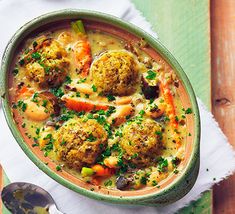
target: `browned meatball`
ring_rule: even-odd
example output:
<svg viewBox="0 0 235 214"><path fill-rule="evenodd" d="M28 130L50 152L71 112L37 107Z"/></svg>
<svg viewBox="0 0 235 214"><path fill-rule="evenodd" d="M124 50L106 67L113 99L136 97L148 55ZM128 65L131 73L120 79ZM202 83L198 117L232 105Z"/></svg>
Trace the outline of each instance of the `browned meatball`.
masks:
<svg viewBox="0 0 235 214"><path fill-rule="evenodd" d="M66 122L62 127L57 130L54 138L56 139L55 146L58 151L57 152L59 159L63 160L68 166L74 168L79 169L83 166L89 166L95 163L97 157L101 154L102 150L106 146L107 142L107 134L103 127L95 120L91 120L85 121L80 118L73 118Z"/></svg>
<svg viewBox="0 0 235 214"><path fill-rule="evenodd" d="M28 77L38 83L42 87L53 87L58 86L64 81L68 71L69 65L69 61L67 57L67 53L60 43L55 40L51 39L46 39L37 45L35 49L25 56L27 62L25 66Z"/></svg>
<svg viewBox="0 0 235 214"><path fill-rule="evenodd" d="M136 84L138 76L138 67L135 59L134 58L133 54L123 50L118 51L109 51L103 54L97 59L93 63L91 68L91 72L94 85L97 87L98 91L104 94L123 95L128 95L134 92L136 88Z"/></svg>
<svg viewBox="0 0 235 214"><path fill-rule="evenodd" d="M134 121L130 123L125 125L123 129L123 136L120 141L121 146L124 151L124 158L128 161L132 162L138 166L144 166L151 165L151 162L156 156L159 151L161 139L161 127L158 123L153 120L149 119L143 119L142 123L135 121Z"/></svg>

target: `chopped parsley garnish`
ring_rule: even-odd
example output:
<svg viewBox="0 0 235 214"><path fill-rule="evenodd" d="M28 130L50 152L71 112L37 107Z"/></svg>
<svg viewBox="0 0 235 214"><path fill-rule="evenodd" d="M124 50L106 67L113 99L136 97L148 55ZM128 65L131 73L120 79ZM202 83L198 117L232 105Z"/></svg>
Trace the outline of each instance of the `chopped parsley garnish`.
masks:
<svg viewBox="0 0 235 214"><path fill-rule="evenodd" d="M32 143L32 147L36 147L40 145L38 143L34 143L33 145Z"/></svg>
<svg viewBox="0 0 235 214"><path fill-rule="evenodd" d="M121 131L119 130L117 130L115 134L115 136L123 137L121 136L123 136Z"/></svg>
<svg viewBox="0 0 235 214"><path fill-rule="evenodd" d="M112 133L110 124L106 123L104 125L104 129L107 131L109 139L110 137L111 139Z"/></svg>
<svg viewBox="0 0 235 214"><path fill-rule="evenodd" d="M160 157L158 161L158 171L161 172L165 172L166 170L167 165L168 167L168 160L161 157Z"/></svg>
<svg viewBox="0 0 235 214"><path fill-rule="evenodd" d="M149 101L149 104L151 104L155 101L154 100L152 97Z"/></svg>
<svg viewBox="0 0 235 214"><path fill-rule="evenodd" d="M144 112L146 111L142 110L138 113L142 116L146 113Z"/></svg>
<svg viewBox="0 0 235 214"><path fill-rule="evenodd" d="M23 103L25 102L21 100L19 100L17 104L17 107L21 108L21 109L24 113L27 107L27 103Z"/></svg>
<svg viewBox="0 0 235 214"><path fill-rule="evenodd" d="M105 158L110 156L111 154L111 148L109 147L107 147L101 155L102 159L106 159Z"/></svg>
<svg viewBox="0 0 235 214"><path fill-rule="evenodd" d="M45 146L42 150L44 151L44 155L45 157L48 156L48 153L53 150L53 146L52 142L49 142L49 143L45 145Z"/></svg>
<svg viewBox="0 0 235 214"><path fill-rule="evenodd" d="M35 48L38 44L35 40L33 43L33 48Z"/></svg>
<svg viewBox="0 0 235 214"><path fill-rule="evenodd" d="M86 140L90 142L92 142L96 141L97 138L94 136L92 135L94 134L89 134L89 135Z"/></svg>
<svg viewBox="0 0 235 214"><path fill-rule="evenodd" d="M46 144L42 150L44 151L44 155L45 157L48 156L48 153L53 150L53 144L55 140L55 139L52 138L52 134L48 134L42 139L45 140L49 140L47 144Z"/></svg>
<svg viewBox="0 0 235 214"><path fill-rule="evenodd" d="M36 128L35 134L36 133L38 136L40 132L40 128Z"/></svg>
<svg viewBox="0 0 235 214"><path fill-rule="evenodd" d="M181 161L178 157L174 157L174 159L173 157L171 161L173 166L175 168L179 165Z"/></svg>
<svg viewBox="0 0 235 214"><path fill-rule="evenodd" d="M112 180L108 180L104 182L104 185L107 186L112 186Z"/></svg>
<svg viewBox="0 0 235 214"><path fill-rule="evenodd" d="M105 111L103 110L98 110L96 113L100 115L105 115Z"/></svg>
<svg viewBox="0 0 235 214"><path fill-rule="evenodd" d="M32 101L36 103L38 102L37 97L38 99L39 94L40 93L36 92L33 94Z"/></svg>
<svg viewBox="0 0 235 214"><path fill-rule="evenodd" d="M170 121L170 118L168 116L164 116L164 120L165 122Z"/></svg>
<svg viewBox="0 0 235 214"><path fill-rule="evenodd" d="M128 165L123 163L124 162L120 160L122 160L121 158L118 163L118 166L120 166L119 172L117 173L122 174L126 172L127 172L128 168Z"/></svg>
<svg viewBox="0 0 235 214"><path fill-rule="evenodd" d="M60 144L61 146L66 144L66 141L62 140L62 142Z"/></svg>
<svg viewBox="0 0 235 214"><path fill-rule="evenodd" d="M178 116L175 116L175 121L178 122L179 120Z"/></svg>
<svg viewBox="0 0 235 214"><path fill-rule="evenodd" d="M73 118L76 113L73 111L68 111L64 112L62 115L61 113L60 120L64 121L68 121L69 119ZM79 111L78 116L83 115L84 115L84 112L80 112Z"/></svg>
<svg viewBox="0 0 235 214"><path fill-rule="evenodd" d="M22 123L21 127L24 128L26 127L26 124L24 123Z"/></svg>
<svg viewBox="0 0 235 214"><path fill-rule="evenodd" d="M49 74L50 70L50 67L44 67L44 70L46 74Z"/></svg>
<svg viewBox="0 0 235 214"><path fill-rule="evenodd" d="M57 171L61 171L62 169L60 165L57 165L56 168Z"/></svg>
<svg viewBox="0 0 235 214"><path fill-rule="evenodd" d="M148 75L144 78L151 80L155 79L156 77L156 72L152 71L153 70L149 70L147 71Z"/></svg>
<svg viewBox="0 0 235 214"><path fill-rule="evenodd" d="M140 183L144 185L148 184L147 183L147 178L144 176L143 175L140 179Z"/></svg>
<svg viewBox="0 0 235 214"><path fill-rule="evenodd" d="M50 90L52 94L53 93L56 97L62 97L64 94L63 90L60 88L54 88Z"/></svg>
<svg viewBox="0 0 235 214"><path fill-rule="evenodd" d="M92 113L88 113L87 116L88 119L93 119L94 117Z"/></svg>
<svg viewBox="0 0 235 214"><path fill-rule="evenodd" d="M17 75L19 71L18 68L14 68L16 69L13 69L13 75L16 76Z"/></svg>
<svg viewBox="0 0 235 214"><path fill-rule="evenodd" d="M43 138L44 140L49 139L53 138L52 137L52 134L48 133L50 134L48 134Z"/></svg>
<svg viewBox="0 0 235 214"><path fill-rule="evenodd" d="M179 172L179 170L175 169L174 169L173 173L176 174L180 173Z"/></svg>
<svg viewBox="0 0 235 214"><path fill-rule="evenodd" d="M81 97L80 92L76 92L76 97L80 97L80 95Z"/></svg>
<svg viewBox="0 0 235 214"><path fill-rule="evenodd" d="M97 92L97 87L94 85L92 85L93 92Z"/></svg>
<svg viewBox="0 0 235 214"><path fill-rule="evenodd" d="M27 54L29 53L30 49L25 49L24 53Z"/></svg>
<svg viewBox="0 0 235 214"><path fill-rule="evenodd" d="M158 184L156 180L153 180L152 182L152 186L156 186Z"/></svg>
<svg viewBox="0 0 235 214"><path fill-rule="evenodd" d="M45 107L47 106L48 100L44 100L41 102L43 102L42 106Z"/></svg>
<svg viewBox="0 0 235 214"><path fill-rule="evenodd" d="M111 94L107 95L108 102L109 101L113 101L117 99L112 95Z"/></svg>
<svg viewBox="0 0 235 214"><path fill-rule="evenodd" d="M82 79L81 79L77 81L77 84L82 83L84 83L86 80L86 78Z"/></svg>
<svg viewBox="0 0 235 214"><path fill-rule="evenodd" d="M185 114L191 114L192 113L192 109L191 108L188 108L185 110Z"/></svg>
<svg viewBox="0 0 235 214"><path fill-rule="evenodd" d="M77 113L77 116L82 117L84 116L85 112L83 111L81 111ZM69 112L73 112L74 115L76 113L73 111L71 111Z"/></svg>
<svg viewBox="0 0 235 214"><path fill-rule="evenodd" d="M102 125L106 123L106 120L104 116L100 115L96 118L96 119L98 123Z"/></svg>
<svg viewBox="0 0 235 214"><path fill-rule="evenodd" d="M42 57L41 56L38 52L35 52L31 54L32 58L36 60L38 60Z"/></svg>
<svg viewBox="0 0 235 214"><path fill-rule="evenodd" d="M138 157L138 153L135 153L135 154L130 157L132 158L137 158Z"/></svg>
<svg viewBox="0 0 235 214"><path fill-rule="evenodd" d="M66 84L70 84L72 81L70 77L68 76L66 76L65 81Z"/></svg>
<svg viewBox="0 0 235 214"><path fill-rule="evenodd" d="M24 59L20 59L22 60L19 60L19 63L22 67L25 63L25 60Z"/></svg>
<svg viewBox="0 0 235 214"><path fill-rule="evenodd" d="M156 131L155 134L159 136L160 140L164 139L163 138L163 133L160 131Z"/></svg>
<svg viewBox="0 0 235 214"><path fill-rule="evenodd" d="M85 94L85 98L89 98L89 94Z"/></svg>
<svg viewBox="0 0 235 214"><path fill-rule="evenodd" d="M110 106L108 110L106 112L106 117L108 117L117 110L116 109L114 106Z"/></svg>

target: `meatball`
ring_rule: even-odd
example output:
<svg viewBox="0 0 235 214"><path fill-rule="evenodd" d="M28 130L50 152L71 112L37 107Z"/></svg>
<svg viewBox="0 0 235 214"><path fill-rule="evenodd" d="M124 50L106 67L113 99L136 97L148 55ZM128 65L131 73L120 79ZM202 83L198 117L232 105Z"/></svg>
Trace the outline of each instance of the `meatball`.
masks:
<svg viewBox="0 0 235 214"><path fill-rule="evenodd" d="M131 162L139 167L148 166L146 165L151 165L151 163L159 152L160 147L161 143L161 137L162 139L161 132L162 130L160 124L150 119L143 119L143 120L140 124L140 121L134 121L130 123L125 125L123 128L123 136L121 139L120 144L122 148L124 151L124 157L126 160Z"/></svg>
<svg viewBox="0 0 235 214"><path fill-rule="evenodd" d="M27 62L25 66L28 78L32 79L36 82L42 87L55 87L60 85L64 81L68 71L69 65L69 61L67 57L67 53L60 43L55 40L51 39L46 39L37 45L33 51L29 52L29 54L25 56Z"/></svg>
<svg viewBox="0 0 235 214"><path fill-rule="evenodd" d="M97 87L98 91L104 94L123 95L128 95L134 92L136 87L136 83L138 78L138 68L136 60L134 58L133 54L123 50L118 51L110 51L106 52L93 62L91 69L91 72L94 85Z"/></svg>
<svg viewBox="0 0 235 214"><path fill-rule="evenodd" d="M103 127L95 120L91 119L92 120L85 121L81 118L73 118L64 123L56 132L55 137L56 141L55 142L55 146L57 150L58 158L66 163L71 168L79 169L83 166L89 166L95 163L96 160L106 146L107 142L107 134Z"/></svg>

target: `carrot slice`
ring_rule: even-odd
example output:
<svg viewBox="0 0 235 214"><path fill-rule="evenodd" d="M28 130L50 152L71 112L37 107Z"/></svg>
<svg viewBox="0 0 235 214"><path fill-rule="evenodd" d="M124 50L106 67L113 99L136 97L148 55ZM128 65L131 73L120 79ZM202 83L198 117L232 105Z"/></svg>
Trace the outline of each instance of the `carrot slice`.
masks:
<svg viewBox="0 0 235 214"><path fill-rule="evenodd" d="M97 104L95 103L84 99L84 100L77 98L64 98L65 103L66 107L72 110L77 111L83 111L88 112L94 110L106 110L110 107L108 105L102 104Z"/></svg>
<svg viewBox="0 0 235 214"><path fill-rule="evenodd" d="M92 167L92 168L95 172L96 174L94 175L102 177L107 177L111 176L114 172L114 170L109 168L106 168L99 164L97 164Z"/></svg>
<svg viewBox="0 0 235 214"><path fill-rule="evenodd" d="M170 90L167 84L165 84L162 82L161 81L160 88L160 89L163 95L166 102L167 103L170 105L170 109L169 113L174 116L170 118L170 120L173 126L176 128L178 127L178 121L176 121L175 117L176 115L175 108L173 100L173 95L172 95Z"/></svg>
<svg viewBox="0 0 235 214"><path fill-rule="evenodd" d="M91 63L92 60L91 51L90 45L88 41L84 39L85 40L80 40L75 44L73 49L74 51L74 58L76 66L82 71L81 73L83 77L85 77L89 74L89 70Z"/></svg>
<svg viewBox="0 0 235 214"><path fill-rule="evenodd" d="M34 92L27 87L25 86L22 87L22 88L17 91L18 95L19 98L24 97L31 96Z"/></svg>

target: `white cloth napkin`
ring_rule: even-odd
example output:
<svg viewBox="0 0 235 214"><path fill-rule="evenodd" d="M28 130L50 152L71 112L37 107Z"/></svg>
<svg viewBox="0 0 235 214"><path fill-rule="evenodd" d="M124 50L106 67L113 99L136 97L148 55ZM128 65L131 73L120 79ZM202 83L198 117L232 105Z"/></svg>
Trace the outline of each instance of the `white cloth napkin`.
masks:
<svg viewBox="0 0 235 214"><path fill-rule="evenodd" d="M205 107L199 99L198 101L200 110L202 131L201 136L201 162L199 176L192 190L184 197L180 200L172 204L162 208L148 207L132 207L107 204L90 199L80 195L64 187L57 183L37 168L27 157L20 148L14 139L5 121L2 110L0 112L0 128L1 132L0 151L0 162L12 182L19 181L30 182L41 186L51 193L61 210L68 214L75 214L80 213L89 214L96 213L111 214L122 213L129 214L146 213L150 214L162 213L166 214L175 212L179 209L189 204L191 201L199 198L202 192L211 188L213 184L220 181L232 173L235 169L235 154L223 133L218 126L211 113L207 111ZM60 9L68 8L87 9L105 12L120 17L137 25L155 36L157 35L151 30L151 26L145 19L140 12L136 10L133 4L127 0L112 1L108 0L91 0L87 1L83 0L14 0L0 0L0 24L1 28L0 41L0 57L2 56L4 48L10 38L17 29L25 23L35 17L44 13Z"/></svg>

